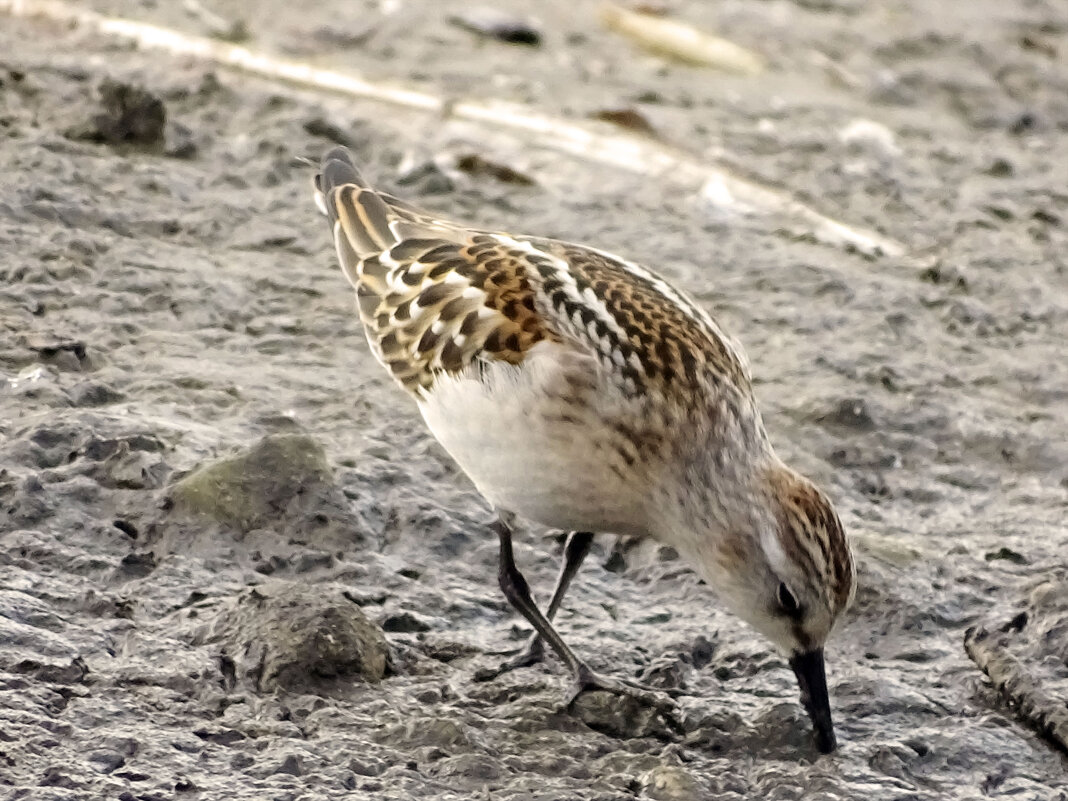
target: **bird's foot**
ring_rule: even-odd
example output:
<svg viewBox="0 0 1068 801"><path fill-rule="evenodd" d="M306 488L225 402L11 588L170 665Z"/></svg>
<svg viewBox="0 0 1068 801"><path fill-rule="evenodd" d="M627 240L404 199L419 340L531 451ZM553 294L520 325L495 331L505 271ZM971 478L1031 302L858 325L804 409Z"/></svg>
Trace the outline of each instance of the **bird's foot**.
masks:
<svg viewBox="0 0 1068 801"><path fill-rule="evenodd" d="M582 663L576 672L567 707L570 711L580 697L587 692L602 691L632 699L644 706L652 708L664 715L665 719L677 720L680 714L679 708L668 692L633 681L599 675Z"/></svg>
<svg viewBox="0 0 1068 801"><path fill-rule="evenodd" d="M481 682L492 680L506 673L519 668L531 666L540 662L544 657L544 646L542 640L534 634L527 642L523 649L510 658L492 668L481 668L474 673L474 680Z"/></svg>
<svg viewBox="0 0 1068 801"><path fill-rule="evenodd" d="M606 677L595 673L581 663L575 675L572 693L568 705L569 712L576 715L594 729L623 738L651 736L672 739L683 734L685 730L683 711L665 693L636 682ZM599 692L614 694L616 699L598 699L593 694L585 701L584 696Z"/></svg>

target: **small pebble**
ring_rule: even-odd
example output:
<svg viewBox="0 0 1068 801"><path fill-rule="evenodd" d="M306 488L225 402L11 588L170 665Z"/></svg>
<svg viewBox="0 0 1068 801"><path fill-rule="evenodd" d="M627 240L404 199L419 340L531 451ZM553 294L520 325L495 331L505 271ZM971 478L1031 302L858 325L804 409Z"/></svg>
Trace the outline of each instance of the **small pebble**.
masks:
<svg viewBox="0 0 1068 801"><path fill-rule="evenodd" d="M453 24L482 36L507 43L537 46L541 43L541 33L531 21L516 17L496 9L485 7L475 7L464 11L451 17L450 20Z"/></svg>

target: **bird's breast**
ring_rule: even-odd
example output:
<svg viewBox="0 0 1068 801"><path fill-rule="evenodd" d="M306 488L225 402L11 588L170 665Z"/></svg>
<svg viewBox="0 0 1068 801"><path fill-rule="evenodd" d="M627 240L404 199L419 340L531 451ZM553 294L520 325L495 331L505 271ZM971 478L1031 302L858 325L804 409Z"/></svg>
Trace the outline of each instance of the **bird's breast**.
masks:
<svg viewBox="0 0 1068 801"><path fill-rule="evenodd" d="M638 400L628 397L603 376L595 360L574 353L555 343L542 343L519 365L491 361L457 376L442 375L418 402L428 427L491 504L540 523L562 529L647 534L652 495L658 491L663 458L670 449L666 430L645 412Z"/></svg>

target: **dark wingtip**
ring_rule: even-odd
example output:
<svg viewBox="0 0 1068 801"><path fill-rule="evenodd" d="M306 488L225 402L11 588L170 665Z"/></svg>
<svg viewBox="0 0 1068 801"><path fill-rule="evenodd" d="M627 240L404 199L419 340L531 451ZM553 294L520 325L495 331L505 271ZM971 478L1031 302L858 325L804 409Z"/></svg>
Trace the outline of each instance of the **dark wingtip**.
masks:
<svg viewBox="0 0 1068 801"><path fill-rule="evenodd" d="M339 161L354 167L355 163L350 150L344 146L338 145L333 147L326 152L321 160L321 164L325 167L330 161Z"/></svg>
<svg viewBox="0 0 1068 801"><path fill-rule="evenodd" d="M336 187L347 184L365 185L356 166L351 153L345 146L335 146L325 153L321 161L320 172L315 181L316 189L327 194Z"/></svg>

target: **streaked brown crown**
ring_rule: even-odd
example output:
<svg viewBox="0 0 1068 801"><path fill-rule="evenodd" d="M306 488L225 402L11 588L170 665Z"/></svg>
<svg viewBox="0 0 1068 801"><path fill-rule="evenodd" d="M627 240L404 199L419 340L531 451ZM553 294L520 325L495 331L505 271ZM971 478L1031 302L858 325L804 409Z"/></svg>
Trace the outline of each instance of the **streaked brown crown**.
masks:
<svg viewBox="0 0 1068 801"><path fill-rule="evenodd" d="M814 585L824 588L829 608L836 615L849 605L855 590L855 568L852 552L839 518L827 496L812 482L788 468L778 467L768 471L767 479L774 501L779 526L780 542L788 557L795 563L801 565L806 575L820 578Z"/></svg>

